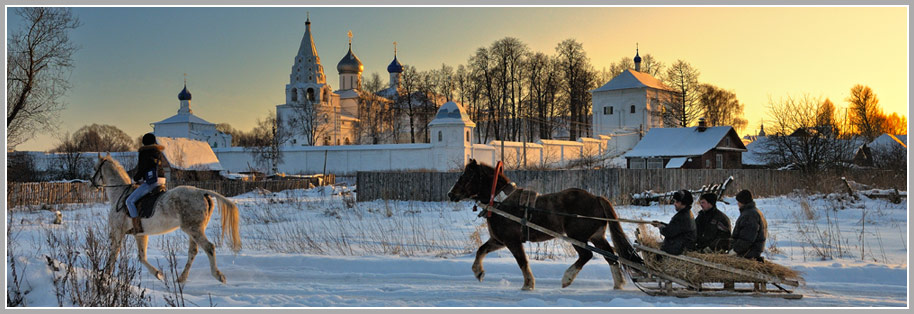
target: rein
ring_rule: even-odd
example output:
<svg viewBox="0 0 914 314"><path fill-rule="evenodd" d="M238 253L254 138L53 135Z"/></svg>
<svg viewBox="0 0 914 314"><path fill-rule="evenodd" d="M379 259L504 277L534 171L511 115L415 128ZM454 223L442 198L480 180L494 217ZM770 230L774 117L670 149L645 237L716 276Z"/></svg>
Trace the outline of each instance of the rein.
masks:
<svg viewBox="0 0 914 314"><path fill-rule="evenodd" d="M503 165L502 161L498 161L495 168L495 172L494 176L490 195L490 199L488 205L494 207L495 201L496 189L499 175L503 172ZM488 218L492 217L492 212L484 209L480 214L480 217L484 215ZM476 208L474 204L474 212Z"/></svg>

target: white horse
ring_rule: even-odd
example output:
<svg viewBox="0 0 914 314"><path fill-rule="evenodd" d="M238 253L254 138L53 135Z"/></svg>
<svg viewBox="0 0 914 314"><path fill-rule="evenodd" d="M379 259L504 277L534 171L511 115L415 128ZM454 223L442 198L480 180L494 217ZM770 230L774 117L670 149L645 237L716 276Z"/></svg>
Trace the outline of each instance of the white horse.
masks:
<svg viewBox="0 0 914 314"><path fill-rule="evenodd" d="M139 259L156 278L164 280L163 273L150 264L146 258L147 239L149 235L166 234L180 227L189 237L189 246L187 263L177 282L185 282L192 264L200 246L209 258L212 276L223 283L227 282L225 276L217 269L214 245L205 237L205 230L213 211L213 202L210 197L214 198L218 201L222 219L221 237L224 239L226 232L230 232L231 249L237 253L241 248L239 229L240 218L237 206L233 202L216 192L189 186L179 186L165 192L156 202L154 214L150 217L142 219L143 233L134 234L137 245ZM111 243L108 260L105 271L110 274L123 242L126 232L132 227L131 220L127 214L124 202L132 184L131 178L120 164L108 154L103 157L100 153L92 180L92 185L104 187L108 199L111 204L108 216L109 238ZM117 207L124 207L120 212Z"/></svg>

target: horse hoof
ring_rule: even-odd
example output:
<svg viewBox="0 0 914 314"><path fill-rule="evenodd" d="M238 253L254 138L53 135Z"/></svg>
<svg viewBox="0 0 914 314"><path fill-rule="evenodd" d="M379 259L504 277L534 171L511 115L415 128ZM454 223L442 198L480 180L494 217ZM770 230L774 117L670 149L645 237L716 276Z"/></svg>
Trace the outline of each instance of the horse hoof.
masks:
<svg viewBox="0 0 914 314"><path fill-rule="evenodd" d="M530 285L532 286L526 286L522 287L522 290L525 291L530 291L534 290L534 286Z"/></svg>
<svg viewBox="0 0 914 314"><path fill-rule="evenodd" d="M158 280L163 281L164 281L164 276L162 272L157 272L155 275Z"/></svg>
<svg viewBox="0 0 914 314"><path fill-rule="evenodd" d="M217 278L220 282L224 284L226 283L226 279L224 275L225 274L219 273Z"/></svg>
<svg viewBox="0 0 914 314"><path fill-rule="evenodd" d="M485 272L479 272L475 274L476 279L478 279L478 281L482 282L484 278L485 274Z"/></svg>

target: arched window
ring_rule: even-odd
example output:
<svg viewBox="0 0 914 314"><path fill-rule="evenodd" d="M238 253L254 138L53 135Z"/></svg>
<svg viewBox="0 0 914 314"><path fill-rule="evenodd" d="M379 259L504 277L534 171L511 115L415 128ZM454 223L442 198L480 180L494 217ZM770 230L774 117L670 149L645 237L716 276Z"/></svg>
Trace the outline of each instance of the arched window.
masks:
<svg viewBox="0 0 914 314"><path fill-rule="evenodd" d="M308 88L307 91L307 98L309 101L313 101L315 100L315 96L314 89L312 88Z"/></svg>
<svg viewBox="0 0 914 314"><path fill-rule="evenodd" d="M291 99L293 102L298 101L298 96L297 98L298 92L298 90L294 88L291 91Z"/></svg>
<svg viewBox="0 0 914 314"><path fill-rule="evenodd" d="M630 109L630 113L634 114L636 109L635 110L635 105L631 105Z"/></svg>
<svg viewBox="0 0 914 314"><path fill-rule="evenodd" d="M349 137L345 138L345 145L350 145L351 143L350 139L348 138Z"/></svg>
<svg viewBox="0 0 914 314"><path fill-rule="evenodd" d="M468 131L466 131L466 142L470 142L470 132Z"/></svg>
<svg viewBox="0 0 914 314"><path fill-rule="evenodd" d="M442 131L439 131L438 134L438 141L441 142L443 138L443 136Z"/></svg>

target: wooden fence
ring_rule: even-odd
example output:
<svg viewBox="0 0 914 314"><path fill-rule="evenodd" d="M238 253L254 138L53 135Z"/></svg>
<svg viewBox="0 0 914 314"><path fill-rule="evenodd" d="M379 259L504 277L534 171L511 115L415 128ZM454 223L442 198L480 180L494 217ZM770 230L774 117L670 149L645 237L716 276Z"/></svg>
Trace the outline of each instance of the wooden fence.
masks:
<svg viewBox="0 0 914 314"><path fill-rule="evenodd" d="M7 182L7 210L18 206L31 205L77 203L92 203L107 202L107 198L103 190L94 188L87 182L33 182L27 183ZM215 191L225 196L230 197L249 192L259 188L274 192L292 189L305 189L317 184L317 180L293 180L244 181L169 181L166 185L170 188L181 185L189 185ZM321 183L325 185L335 184L335 176L327 175Z"/></svg>
<svg viewBox="0 0 914 314"><path fill-rule="evenodd" d="M812 177L799 172L758 169L624 169L613 168L594 170L512 171L507 171L506 175L519 186L532 189L542 193L552 193L568 188L580 188L605 197L618 204L630 204L632 194L650 190L661 192L683 189L697 189L704 185L720 184L729 176L735 177L724 195L732 196L741 189L749 189L754 195L763 196L783 195L799 189L815 192L832 192L840 190L842 176L859 183L870 185L876 188L895 188L905 191L907 182L906 173L893 171L859 170L840 173L834 172L823 173ZM359 172L357 176L358 202L379 199L432 201L447 201L446 194L462 173L452 172Z"/></svg>

